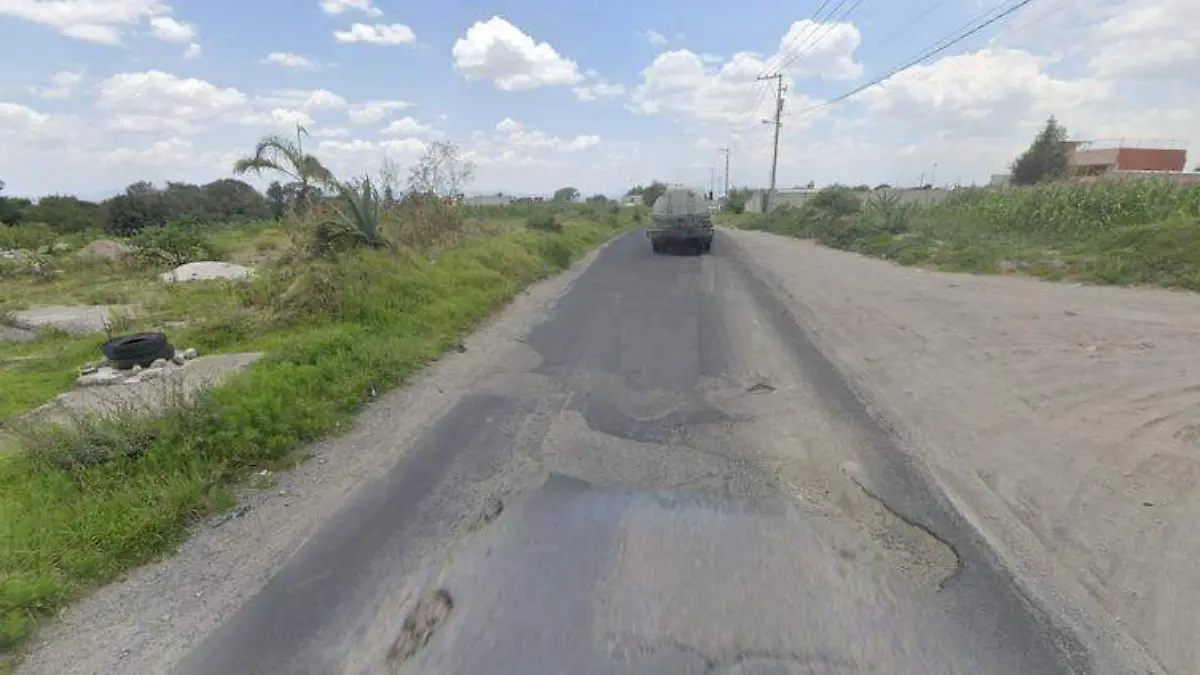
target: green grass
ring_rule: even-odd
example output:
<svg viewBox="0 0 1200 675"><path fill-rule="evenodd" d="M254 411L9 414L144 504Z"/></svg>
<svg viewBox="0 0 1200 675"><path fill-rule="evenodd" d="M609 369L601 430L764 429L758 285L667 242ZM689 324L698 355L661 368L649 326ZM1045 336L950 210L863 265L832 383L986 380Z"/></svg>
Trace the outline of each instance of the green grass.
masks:
<svg viewBox="0 0 1200 675"><path fill-rule="evenodd" d="M928 208L866 202L860 213L837 216L816 208L782 209L766 217L758 213L719 217L724 225L814 239L831 247L859 252L903 264L970 273L1019 273L1048 279L1123 285L1143 284L1200 291L1200 186L1176 186L1166 181L1144 181L1095 185L1061 184L1006 190L966 190Z"/></svg>
<svg viewBox="0 0 1200 675"><path fill-rule="evenodd" d="M210 302L201 325L189 329L184 340L220 350L251 345L268 350L268 356L222 387L160 419L116 420L122 426L44 437L25 447L53 444L58 457L95 450L98 442L112 450L134 447L140 454L68 471L32 452L12 453L0 462L0 651L17 649L38 623L84 592L173 549L186 535L189 524L230 504L229 486L253 468L285 461L296 449L337 429L377 390L393 387L456 343L457 338L533 282L565 269L575 258L613 236L622 224L573 219L558 233L528 231L467 239L457 246L426 253L358 250L328 262L270 267L252 283L187 291L189 302ZM98 343L95 339L56 338L4 351L10 358L23 348L41 360L0 370L0 391L17 382L21 395L5 395L6 411L33 404L69 382L67 369L46 365L54 350L71 368Z"/></svg>

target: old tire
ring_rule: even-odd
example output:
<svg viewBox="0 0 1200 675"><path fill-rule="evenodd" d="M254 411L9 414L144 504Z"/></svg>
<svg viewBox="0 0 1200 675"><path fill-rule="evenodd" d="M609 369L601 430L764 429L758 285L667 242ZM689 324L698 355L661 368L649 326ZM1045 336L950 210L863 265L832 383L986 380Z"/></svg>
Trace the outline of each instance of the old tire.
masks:
<svg viewBox="0 0 1200 675"><path fill-rule="evenodd" d="M159 358L170 359L174 354L174 348L167 340L166 335L160 332L149 332L136 334L115 338L105 343L101 348L102 352L112 366L118 369L129 369L136 365L146 367Z"/></svg>

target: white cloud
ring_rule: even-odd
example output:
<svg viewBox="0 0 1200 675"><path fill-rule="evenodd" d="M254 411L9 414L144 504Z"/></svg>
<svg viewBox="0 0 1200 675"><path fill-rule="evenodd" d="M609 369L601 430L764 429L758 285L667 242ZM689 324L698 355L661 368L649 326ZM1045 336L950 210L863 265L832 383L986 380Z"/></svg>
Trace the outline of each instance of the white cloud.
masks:
<svg viewBox="0 0 1200 675"><path fill-rule="evenodd" d="M47 99L64 99L70 97L76 87L84 78L83 74L78 72L61 71L50 77L50 79L54 86L42 88L34 88L34 92L41 97Z"/></svg>
<svg viewBox="0 0 1200 675"><path fill-rule="evenodd" d="M842 22L820 23L805 19L792 24L781 40L774 63L793 79L814 78L850 80L859 77L863 71L863 66L853 60L853 55L862 42L861 33L852 23Z"/></svg>
<svg viewBox="0 0 1200 675"><path fill-rule="evenodd" d="M311 131L311 136L318 138L343 138L350 135L350 131L347 129L333 127L335 128L322 128Z"/></svg>
<svg viewBox="0 0 1200 675"><path fill-rule="evenodd" d="M124 122L113 123L129 125L131 119L136 122L133 126L167 128L192 129L200 125L218 121L222 117L242 111L247 104L247 97L235 88L222 88L200 79L179 77L164 72L152 70L140 73L122 73L111 76L99 84L97 101L100 108L113 113L116 119L127 118ZM148 123L152 119L157 119L156 123Z"/></svg>
<svg viewBox="0 0 1200 675"><path fill-rule="evenodd" d="M419 122L411 116L392 121L381 133L388 135L415 136L431 134L434 130L433 125L423 124Z"/></svg>
<svg viewBox="0 0 1200 675"><path fill-rule="evenodd" d="M69 37L96 43L112 45L121 44L121 31L123 27L140 23L145 20L165 14L170 8L160 0L0 0L0 14L37 23L52 28Z"/></svg>
<svg viewBox="0 0 1200 675"><path fill-rule="evenodd" d="M361 174L382 166L385 161L391 161L401 166L406 166L416 161L426 149L426 143L419 139L408 138L404 139L391 139L377 142L360 139L344 140L323 140L318 143L316 152L335 173L345 176Z"/></svg>
<svg viewBox="0 0 1200 675"><path fill-rule="evenodd" d="M623 95L626 91L624 85L620 84L612 84L602 81L592 85L573 87L572 90L580 101L588 102L597 100L603 98L610 98Z"/></svg>
<svg viewBox="0 0 1200 675"><path fill-rule="evenodd" d="M414 43L417 38L410 28L403 24L379 24L371 25L356 23L347 31L335 31L334 35L337 42L342 43L365 43L383 45L406 45Z"/></svg>
<svg viewBox="0 0 1200 675"><path fill-rule="evenodd" d="M345 107L348 103L344 97L324 89L307 90L301 89L283 89L266 92L255 96L254 102L258 105L264 107L274 107L301 110L307 112L324 109L333 109Z"/></svg>
<svg viewBox="0 0 1200 675"><path fill-rule="evenodd" d="M511 91L530 89L543 86L577 84L584 79L575 62L563 57L547 42L539 43L506 20L495 16L486 22L477 22L468 29L466 35L455 42L452 51L454 66L469 81L480 79L490 79L500 90Z"/></svg>
<svg viewBox="0 0 1200 675"><path fill-rule="evenodd" d="M41 128L50 121L50 116L36 111L26 106L17 104L0 102L0 128L3 132L14 132L19 133Z"/></svg>
<svg viewBox="0 0 1200 675"><path fill-rule="evenodd" d="M351 108L348 113L349 120L355 124L373 124L382 120L392 111L410 108L413 104L400 100L373 100Z"/></svg>
<svg viewBox="0 0 1200 675"><path fill-rule="evenodd" d="M167 132L182 135L188 135L197 133L202 130L198 123L193 120L161 115L135 114L118 114L109 118L105 123L105 127L110 130L124 132L150 134Z"/></svg>
<svg viewBox="0 0 1200 675"><path fill-rule="evenodd" d="M1154 77L1173 77L1195 73L1200 67L1200 43L1179 27L1195 24L1198 6L1194 0L1126 0L1092 30L1090 44L1095 47L1088 64L1090 71L1099 76Z"/></svg>
<svg viewBox="0 0 1200 675"><path fill-rule="evenodd" d="M272 127L280 129L294 129L297 125L306 126L312 125L314 121L312 117L304 111L279 108L275 108L265 112L258 112L245 116L240 120L243 125Z"/></svg>
<svg viewBox="0 0 1200 675"><path fill-rule="evenodd" d="M663 114L703 122L738 126L757 125L763 117L773 114L774 96L758 92L765 84L757 81L758 75L773 69L781 69L791 92L796 92L796 81L810 78L853 79L862 74L862 66L852 58L861 41L860 32L850 23L819 23L803 20L793 23L782 38L776 54L769 58L750 52L737 53L727 61L709 54L700 55L686 49L663 52L642 73L642 82L632 91L631 102L633 110L650 115ZM791 106L807 106L815 101L801 93L792 93Z"/></svg>
<svg viewBox="0 0 1200 675"><path fill-rule="evenodd" d="M166 16L158 16L150 19L150 25L154 36L161 40L172 42L185 43L193 41L196 35L196 31L193 25L181 22Z"/></svg>
<svg viewBox="0 0 1200 675"><path fill-rule="evenodd" d="M584 150L598 146L601 142L601 137L594 135L581 135L569 138L552 136L540 131L527 129L524 124L510 118L505 118L498 123L495 128L496 133L493 137L493 142L506 146L510 149L545 149L558 151L573 152Z"/></svg>
<svg viewBox="0 0 1200 675"><path fill-rule="evenodd" d="M881 86L864 91L858 98L873 112L919 121L924 125L949 128L968 126L986 128L993 134L1006 132L1023 120L1042 117L1054 113L1062 115L1083 105L1096 103L1109 98L1112 92L1111 82L1095 79L1065 80L1053 78L1044 71L1048 61L1021 50L987 48L975 52L947 57L929 65L918 66L898 74Z"/></svg>
<svg viewBox="0 0 1200 675"><path fill-rule="evenodd" d="M202 48L200 44L193 42L184 50L183 58L190 59L198 58L202 53Z"/></svg>
<svg viewBox="0 0 1200 675"><path fill-rule="evenodd" d="M186 139L171 138L158 141L148 147L136 150L122 147L107 152L100 158L107 164L143 167L161 167L187 161L194 158L194 147L192 142Z"/></svg>
<svg viewBox="0 0 1200 675"><path fill-rule="evenodd" d="M288 52L271 52L263 61L266 63L271 63L294 69L311 70L316 70L320 67L317 62L301 55Z"/></svg>
<svg viewBox="0 0 1200 675"><path fill-rule="evenodd" d="M321 7L325 13L333 15L338 15L351 10L359 11L373 17L382 16L384 12L377 7L369 0L322 0Z"/></svg>
<svg viewBox="0 0 1200 675"><path fill-rule="evenodd" d="M650 44L657 45L664 45L668 42L667 38L663 34L653 30L647 30L642 34Z"/></svg>

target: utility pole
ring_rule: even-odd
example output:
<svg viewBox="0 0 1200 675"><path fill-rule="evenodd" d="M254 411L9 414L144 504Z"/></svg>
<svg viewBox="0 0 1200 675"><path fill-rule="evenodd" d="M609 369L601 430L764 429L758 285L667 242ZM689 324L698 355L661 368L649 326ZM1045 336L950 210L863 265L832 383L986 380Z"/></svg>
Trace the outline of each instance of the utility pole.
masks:
<svg viewBox="0 0 1200 675"><path fill-rule="evenodd" d="M719 152L723 153L725 157L724 189L724 194L726 198L728 198L730 186L730 156L731 150L729 147L719 148Z"/></svg>
<svg viewBox="0 0 1200 675"><path fill-rule="evenodd" d="M772 163L769 188L766 199L764 199L764 211L769 210L769 197L773 196L776 188L777 166L781 120L784 103L783 94L785 89L782 81L783 73L777 73L773 75L758 76L757 80L776 80L776 103L774 120L766 120L762 122L774 125L774 142Z"/></svg>

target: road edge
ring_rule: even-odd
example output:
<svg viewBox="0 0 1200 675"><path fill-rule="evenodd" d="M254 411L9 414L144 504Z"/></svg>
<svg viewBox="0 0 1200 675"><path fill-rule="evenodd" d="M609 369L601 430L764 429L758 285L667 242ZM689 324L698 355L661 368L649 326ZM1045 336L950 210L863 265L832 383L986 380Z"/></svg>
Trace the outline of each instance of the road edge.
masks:
<svg viewBox="0 0 1200 675"><path fill-rule="evenodd" d="M785 282L770 270L749 265L752 260L736 240L743 234L722 226L723 243L756 274L770 293L774 294L802 332L842 376L847 387L927 483L932 494L954 512L978 542L986 563L1011 584L1022 600L1059 630L1076 639L1087 653L1083 655L1090 666L1072 668L1077 673L1167 675L1167 671L1139 641L1121 627L1120 620L1110 615L1075 576L1055 565L1055 559L993 491L963 462L946 462L954 456L940 451L934 459L919 448L937 447L913 424L906 420L884 391L873 385L868 376L824 337L822 320L805 303L790 293ZM1065 663L1079 663L1080 659L1071 657L1068 645L1057 644Z"/></svg>

